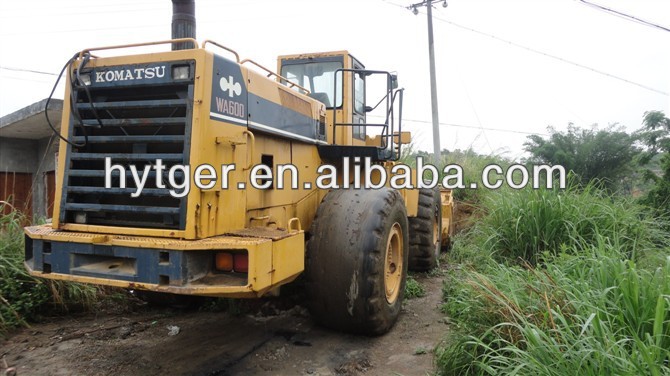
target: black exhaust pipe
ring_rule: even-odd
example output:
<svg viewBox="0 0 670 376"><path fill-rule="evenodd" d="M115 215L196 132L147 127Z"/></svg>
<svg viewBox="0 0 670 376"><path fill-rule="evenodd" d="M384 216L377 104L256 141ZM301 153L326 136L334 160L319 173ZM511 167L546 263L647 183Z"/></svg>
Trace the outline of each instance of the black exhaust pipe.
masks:
<svg viewBox="0 0 670 376"><path fill-rule="evenodd" d="M196 38L195 2L194 0L172 0L173 7L172 24L172 39L187 38ZM181 50L195 47L190 43L174 43L172 46L172 50Z"/></svg>

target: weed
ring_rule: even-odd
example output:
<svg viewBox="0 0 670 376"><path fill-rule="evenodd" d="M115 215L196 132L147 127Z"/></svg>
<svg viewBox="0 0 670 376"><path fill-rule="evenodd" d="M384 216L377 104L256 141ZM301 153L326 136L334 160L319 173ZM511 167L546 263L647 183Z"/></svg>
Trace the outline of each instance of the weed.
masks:
<svg viewBox="0 0 670 376"><path fill-rule="evenodd" d="M407 279L405 287L405 298L410 299L421 297L425 296L425 289L423 285L411 276L407 276Z"/></svg>
<svg viewBox="0 0 670 376"><path fill-rule="evenodd" d="M66 311L72 309L91 309L98 299L98 290L91 286L60 281L45 280L33 277L28 274L23 264L24 252L23 242L24 238L22 225L28 221L20 212L13 210L6 214L0 215L0 334L15 326L27 326L29 321L35 320L42 314L52 311ZM4 204L0 201L0 213L4 212Z"/></svg>
<svg viewBox="0 0 670 376"><path fill-rule="evenodd" d="M486 214L470 233L459 239L452 252L452 261L476 260L452 269L444 284L445 302L443 310L450 318L453 330L445 345L435 351L440 374L516 374L567 375L638 374L661 375L670 373L670 261L667 255L668 236L660 231L658 221L647 219L640 208L625 200L613 198L591 188L570 188L565 191L495 191L482 202Z"/></svg>
<svg viewBox="0 0 670 376"><path fill-rule="evenodd" d="M428 353L428 350L422 347L417 347L419 348L416 348L413 354L416 355L424 355Z"/></svg>
<svg viewBox="0 0 670 376"><path fill-rule="evenodd" d="M486 196L484 204L486 213L475 228L471 244L491 252L497 261L515 261L520 259L535 264L545 252L554 255L579 249L580 243L592 244L599 238L607 239L612 245L622 250L625 256L634 258L641 249L655 248L668 245L668 240L658 224L658 220L646 219L643 208L623 198L613 198L590 186L582 188L572 185L565 190L529 189L515 191L509 190L491 192Z"/></svg>

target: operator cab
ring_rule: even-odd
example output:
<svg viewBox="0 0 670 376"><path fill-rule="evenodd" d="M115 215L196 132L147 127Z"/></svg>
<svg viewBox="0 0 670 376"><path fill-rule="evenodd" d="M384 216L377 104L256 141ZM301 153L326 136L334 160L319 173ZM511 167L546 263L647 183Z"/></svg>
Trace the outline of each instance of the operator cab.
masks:
<svg viewBox="0 0 670 376"><path fill-rule="evenodd" d="M327 108L326 125L326 137L328 145L319 145L319 153L323 159L330 160L345 157L370 157L375 161L398 160L400 151L401 129L402 89L398 89L396 75L388 72L367 70L358 60L346 51L279 56L278 61L278 68L280 75L289 81L309 90L308 96L323 103ZM368 98L373 106L368 106ZM369 117L375 121L368 121Z"/></svg>

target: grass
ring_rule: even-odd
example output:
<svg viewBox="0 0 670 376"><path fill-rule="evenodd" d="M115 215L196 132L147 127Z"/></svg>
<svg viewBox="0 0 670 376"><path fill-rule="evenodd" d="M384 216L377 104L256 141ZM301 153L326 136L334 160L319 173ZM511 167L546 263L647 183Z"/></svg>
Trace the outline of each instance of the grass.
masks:
<svg viewBox="0 0 670 376"><path fill-rule="evenodd" d="M484 190L480 188L478 189L470 189L471 184L475 183L478 187L482 187L482 180L481 173L486 166L492 164L500 165L506 171L511 162L503 157L495 155L481 155L471 148L464 150L446 151L442 150L441 161L438 166L440 184L445 176L443 168L448 165L457 165L461 167L463 172L462 179L459 183L468 188L454 190L454 198L461 202L477 203ZM425 151L418 151L413 143L403 147L400 162L416 169L416 157L422 157L424 165L433 164L433 154ZM431 178L430 172L426 172L425 178ZM447 182L454 185L457 181L454 179ZM450 175L455 174L455 170L449 170Z"/></svg>
<svg viewBox="0 0 670 376"><path fill-rule="evenodd" d="M22 226L28 221L17 211L13 210L8 214L0 216L0 334L12 328L19 326L28 326L30 321L35 321L42 315L47 313L91 309L97 301L99 296L97 288L87 285L34 278L28 274L23 264L24 255L23 242L24 238ZM7 203L0 202L0 213L2 213Z"/></svg>
<svg viewBox="0 0 670 376"><path fill-rule="evenodd" d="M436 354L439 373L445 375L468 374L579 375L670 375L670 258L668 254L668 236L659 230L660 224L645 217L643 209L621 199L612 198L588 187L584 189L570 188L565 191L502 191L489 194L483 202L485 215L469 234L455 243L452 259L462 264L445 280L445 303L443 308L453 323L448 345L439 349Z"/></svg>
<svg viewBox="0 0 670 376"><path fill-rule="evenodd" d="M535 264L546 254L568 253L577 251L582 243L594 244L601 238L607 239L628 258L635 258L637 253L652 248L668 245L668 238L659 226L658 219L646 218L643 208L626 199L609 196L591 186L583 187L571 186L565 190L529 189L488 191L482 200L482 204L484 215L471 233L466 243L472 246L485 249L495 260L501 262L522 260ZM463 261L471 256L466 250Z"/></svg>
<svg viewBox="0 0 670 376"><path fill-rule="evenodd" d="M454 199L460 202L478 203L483 195L485 194L485 190L481 188L475 189L470 188L472 183L477 184L478 187L482 187L482 178L481 173L487 165L496 164L500 166L505 170L511 163L500 156L491 155L487 156L477 154L473 149L469 149L462 151L458 150L450 153L444 158L444 164L459 165L463 170L463 182L466 189L458 189L454 190Z"/></svg>
<svg viewBox="0 0 670 376"><path fill-rule="evenodd" d="M411 276L408 275L405 286L405 298L410 299L422 297L426 294L424 286L419 282Z"/></svg>

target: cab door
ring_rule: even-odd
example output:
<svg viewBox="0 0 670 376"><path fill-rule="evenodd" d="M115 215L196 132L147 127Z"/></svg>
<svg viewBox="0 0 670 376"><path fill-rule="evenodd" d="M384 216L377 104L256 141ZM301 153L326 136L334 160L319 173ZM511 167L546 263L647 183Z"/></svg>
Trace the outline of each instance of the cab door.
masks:
<svg viewBox="0 0 670 376"><path fill-rule="evenodd" d="M351 102L352 109L352 123L356 124L366 124L365 105L365 76L357 73L352 73L352 104ZM353 126L352 132L353 140L353 145L365 145L366 135L366 129L365 125L361 125L359 126ZM352 57L352 63L353 69L364 69L364 66Z"/></svg>

